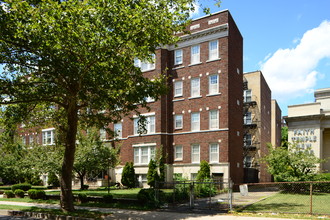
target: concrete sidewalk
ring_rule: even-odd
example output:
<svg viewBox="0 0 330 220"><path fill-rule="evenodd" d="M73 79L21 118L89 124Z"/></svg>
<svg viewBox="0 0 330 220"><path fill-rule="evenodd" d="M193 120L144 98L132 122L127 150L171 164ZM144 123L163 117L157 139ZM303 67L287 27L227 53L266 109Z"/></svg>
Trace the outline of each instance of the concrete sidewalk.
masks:
<svg viewBox="0 0 330 220"><path fill-rule="evenodd" d="M193 211L189 213L182 213L166 211L142 211L119 209L110 208L106 208L84 207L76 206L77 209L84 209L92 211L97 211L107 213L113 213L104 219L112 220L110 219L123 220L178 220L182 219L191 220L195 220L199 219L206 220L210 219L211 220L272 220L283 220L283 218L276 218L254 217L246 217L223 214L212 215L205 213L206 214L194 213ZM0 201L0 204L9 205L13 205L29 207L35 206L33 207L47 208L60 209L59 205L48 204L32 203L16 202L4 201ZM7 210L0 210L0 215L7 215Z"/></svg>

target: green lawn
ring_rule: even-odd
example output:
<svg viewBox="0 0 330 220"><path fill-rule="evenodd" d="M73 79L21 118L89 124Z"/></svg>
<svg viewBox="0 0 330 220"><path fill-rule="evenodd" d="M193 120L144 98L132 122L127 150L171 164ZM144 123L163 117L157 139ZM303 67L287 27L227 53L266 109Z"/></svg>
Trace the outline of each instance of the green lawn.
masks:
<svg viewBox="0 0 330 220"><path fill-rule="evenodd" d="M294 213L310 213L310 194L294 194L278 193L274 195L245 208L242 212L273 212ZM312 213L317 214L330 214L329 204L330 204L330 193L319 193L313 195L312 204Z"/></svg>

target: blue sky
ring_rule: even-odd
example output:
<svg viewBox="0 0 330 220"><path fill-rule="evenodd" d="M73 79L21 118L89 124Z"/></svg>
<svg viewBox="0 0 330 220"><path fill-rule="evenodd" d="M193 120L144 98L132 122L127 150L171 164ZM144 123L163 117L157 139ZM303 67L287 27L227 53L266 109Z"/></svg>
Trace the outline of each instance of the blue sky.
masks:
<svg viewBox="0 0 330 220"><path fill-rule="evenodd" d="M262 71L272 91L272 98L276 98L282 110L282 115L287 115L287 106L290 105L306 103L314 101L313 91L317 89L330 87L330 0L222 0L220 8L213 5L215 0L199 0L200 5L210 7L212 12L229 9L244 39L244 72L248 72L258 70ZM203 16L202 10L195 12L194 17Z"/></svg>

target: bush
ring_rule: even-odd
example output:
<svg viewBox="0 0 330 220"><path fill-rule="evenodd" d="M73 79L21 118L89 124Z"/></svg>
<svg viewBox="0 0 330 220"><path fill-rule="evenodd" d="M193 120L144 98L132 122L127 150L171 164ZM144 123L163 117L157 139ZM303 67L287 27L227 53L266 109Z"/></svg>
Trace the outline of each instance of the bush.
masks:
<svg viewBox="0 0 330 220"><path fill-rule="evenodd" d="M52 172L48 174L48 179L47 184L54 187L59 187L60 185L60 183L59 179L55 173Z"/></svg>
<svg viewBox="0 0 330 220"><path fill-rule="evenodd" d="M87 194L83 193L81 193L77 195L78 201L78 202L83 203L87 203L88 202L88 198Z"/></svg>
<svg viewBox="0 0 330 220"><path fill-rule="evenodd" d="M157 202L155 198L155 189L151 188L147 189L141 189L137 195L137 199L143 204L147 204L152 206L156 206L157 204Z"/></svg>
<svg viewBox="0 0 330 220"><path fill-rule="evenodd" d="M15 196L15 195L12 190L6 190L5 189L4 194L7 198L14 198Z"/></svg>
<svg viewBox="0 0 330 220"><path fill-rule="evenodd" d="M41 190L31 189L29 190L28 191L28 196L32 199L45 199L46 193L45 195L45 191Z"/></svg>
<svg viewBox="0 0 330 220"><path fill-rule="evenodd" d="M27 191L31 189L32 187L32 185L27 183L21 183L23 184L18 184L12 185L11 189L13 190L11 191L16 191L14 190L20 189L24 191Z"/></svg>
<svg viewBox="0 0 330 220"><path fill-rule="evenodd" d="M3 186L5 184L2 182L0 182L0 186Z"/></svg>
<svg viewBox="0 0 330 220"><path fill-rule="evenodd" d="M24 198L25 192L24 191L20 189L16 189L14 192L15 196L19 198Z"/></svg>
<svg viewBox="0 0 330 220"><path fill-rule="evenodd" d="M109 195L104 195L103 198L103 202L105 203L109 203L113 202L113 195L111 194L107 194Z"/></svg>
<svg viewBox="0 0 330 220"><path fill-rule="evenodd" d="M214 196L216 193L216 188L213 183L210 183L214 180L210 179L205 179L203 183L198 183L195 189L195 193L197 197L205 197Z"/></svg>
<svg viewBox="0 0 330 220"><path fill-rule="evenodd" d="M125 186L129 188L131 188L135 187L136 182L135 171L134 167L133 162L126 162L125 166L124 166L122 174L121 183Z"/></svg>
<svg viewBox="0 0 330 220"><path fill-rule="evenodd" d="M83 190L88 190L89 186L89 185L84 184L82 188L80 189Z"/></svg>

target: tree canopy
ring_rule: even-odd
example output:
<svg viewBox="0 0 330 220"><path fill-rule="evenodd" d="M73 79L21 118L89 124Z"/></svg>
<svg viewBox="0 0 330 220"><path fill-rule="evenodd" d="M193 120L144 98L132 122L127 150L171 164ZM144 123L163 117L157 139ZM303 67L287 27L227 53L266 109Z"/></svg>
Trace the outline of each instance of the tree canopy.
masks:
<svg viewBox="0 0 330 220"><path fill-rule="evenodd" d="M0 105L13 105L7 108L8 115L14 115L17 122L25 120L25 124L34 123L40 125L50 124L55 127L58 134L57 145L63 146L64 152L61 168L61 206L64 211L74 211L71 182L78 124L89 127L95 126L99 128L105 127L110 123L118 121L132 111L138 113L139 106L146 107L145 97L157 98L166 92L165 79L159 71L155 78L147 78L140 69L134 66L134 58L151 61L156 49L165 45L175 43L178 39L173 33L183 31L189 15L189 11L193 6L193 0L104 0L70 0L64 1L42 0L0 0L0 64L4 66L0 76Z"/></svg>

